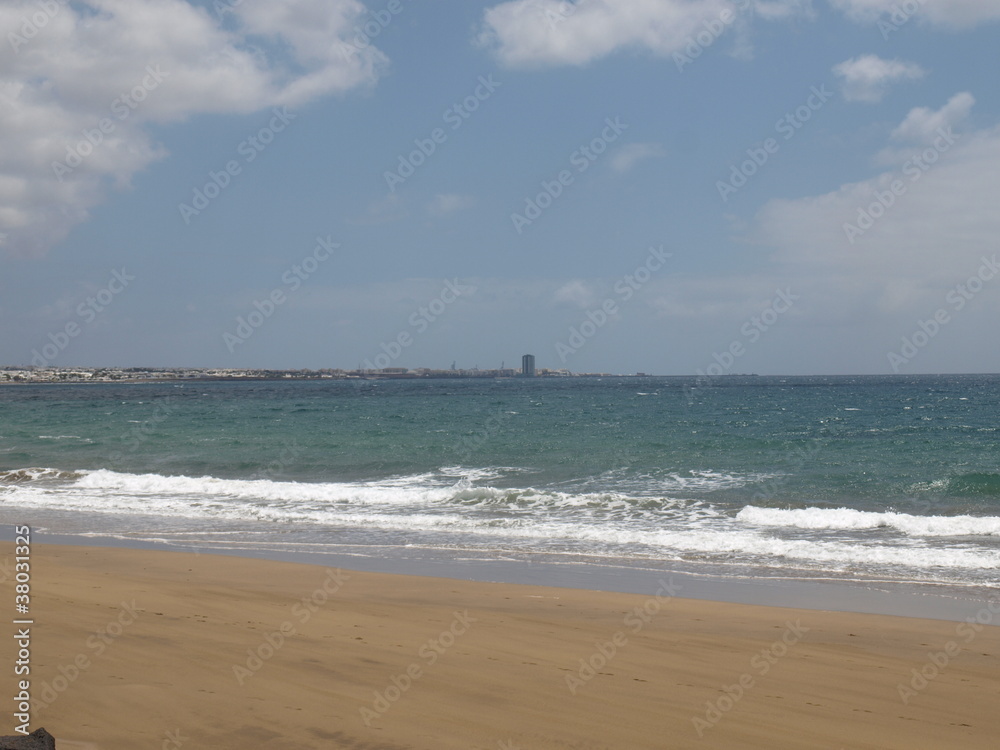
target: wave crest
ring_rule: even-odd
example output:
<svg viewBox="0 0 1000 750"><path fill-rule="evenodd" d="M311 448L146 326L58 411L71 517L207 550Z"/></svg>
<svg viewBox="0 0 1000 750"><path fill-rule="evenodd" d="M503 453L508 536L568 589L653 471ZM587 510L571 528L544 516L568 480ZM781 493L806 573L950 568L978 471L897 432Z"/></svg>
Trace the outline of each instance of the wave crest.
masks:
<svg viewBox="0 0 1000 750"><path fill-rule="evenodd" d="M0 471L0 484L19 484L45 480L54 480L73 481L83 476L81 472L66 471L49 468L39 468L31 467Z"/></svg>
<svg viewBox="0 0 1000 750"><path fill-rule="evenodd" d="M889 528L911 536L939 537L962 536L1000 536L1000 518L992 516L919 516L894 512L870 512L844 508L834 509L814 508L792 509L778 509L747 506L737 514L737 520L750 525L818 530L859 530Z"/></svg>

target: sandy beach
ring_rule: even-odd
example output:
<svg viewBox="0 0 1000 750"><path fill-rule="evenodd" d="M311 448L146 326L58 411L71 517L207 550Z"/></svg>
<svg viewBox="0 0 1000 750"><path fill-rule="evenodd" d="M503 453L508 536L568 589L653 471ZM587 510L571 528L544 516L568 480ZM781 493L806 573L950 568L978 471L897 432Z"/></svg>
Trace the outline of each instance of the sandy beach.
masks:
<svg viewBox="0 0 1000 750"><path fill-rule="evenodd" d="M43 726L56 736L59 748L342 748L391 750L398 748L591 748L993 748L1000 729L1000 629L988 623L1000 622L1000 605L984 601L978 622L952 622L699 601L680 598L668 577L646 596L357 572L273 561L181 553L36 544L32 549L31 660L32 729ZM5 695L15 696L16 646L8 646ZM13 603L13 576L7 574L4 598ZM5 544L2 559L12 561L13 545ZM3 733L12 733L14 720L8 712Z"/></svg>

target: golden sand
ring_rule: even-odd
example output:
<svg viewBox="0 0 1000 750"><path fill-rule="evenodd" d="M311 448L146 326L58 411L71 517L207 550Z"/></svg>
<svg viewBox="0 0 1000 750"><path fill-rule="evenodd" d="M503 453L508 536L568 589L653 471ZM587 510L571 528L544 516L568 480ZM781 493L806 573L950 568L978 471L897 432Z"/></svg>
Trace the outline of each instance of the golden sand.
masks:
<svg viewBox="0 0 1000 750"><path fill-rule="evenodd" d="M32 729L43 726L56 736L60 750L239 748L459 749L744 748L900 749L997 748L1000 731L1000 628L975 624L678 599L668 577L648 596L334 570L322 567L223 556L35 544L32 551L31 658ZM18 695L12 644L6 696ZM13 603L13 579L3 583L4 599ZM12 733L15 721L9 713L4 733Z"/></svg>

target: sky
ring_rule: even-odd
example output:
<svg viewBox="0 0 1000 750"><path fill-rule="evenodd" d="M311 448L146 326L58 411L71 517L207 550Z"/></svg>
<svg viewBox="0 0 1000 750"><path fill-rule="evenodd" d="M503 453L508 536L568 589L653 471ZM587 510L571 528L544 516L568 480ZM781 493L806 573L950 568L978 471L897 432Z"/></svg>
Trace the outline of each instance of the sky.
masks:
<svg viewBox="0 0 1000 750"><path fill-rule="evenodd" d="M1000 372L1000 86L1000 0L489 0L13 0L0 7L0 365L264 368L513 367L530 351L541 368L675 375Z"/></svg>

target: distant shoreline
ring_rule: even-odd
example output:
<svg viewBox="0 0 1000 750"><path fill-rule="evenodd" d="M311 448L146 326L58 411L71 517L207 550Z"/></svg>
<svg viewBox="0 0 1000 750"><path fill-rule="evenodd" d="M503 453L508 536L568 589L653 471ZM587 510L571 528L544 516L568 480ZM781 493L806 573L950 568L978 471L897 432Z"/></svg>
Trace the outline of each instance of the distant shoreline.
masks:
<svg viewBox="0 0 1000 750"><path fill-rule="evenodd" d="M76 384L95 383L141 383L318 380L410 380L453 379L520 379L603 377L658 377L645 373L626 374L612 373L571 373L567 371L542 371L528 378L515 371L485 370L432 370L424 368L399 372L403 368L389 368L394 371L336 370L270 370L244 369L222 370L215 368L122 368L1 368L0 373L0 385Z"/></svg>

